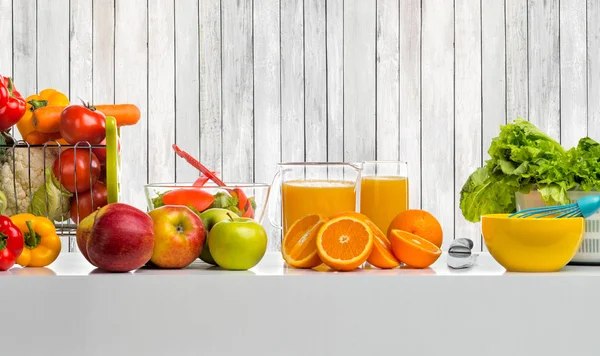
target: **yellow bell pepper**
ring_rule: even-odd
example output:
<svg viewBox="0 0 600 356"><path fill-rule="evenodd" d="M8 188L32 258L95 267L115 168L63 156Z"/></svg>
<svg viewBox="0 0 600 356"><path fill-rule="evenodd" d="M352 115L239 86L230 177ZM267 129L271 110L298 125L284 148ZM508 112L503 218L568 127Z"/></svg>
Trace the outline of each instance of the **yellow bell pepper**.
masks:
<svg viewBox="0 0 600 356"><path fill-rule="evenodd" d="M23 267L44 267L54 262L60 253L61 249L61 241L56 232L56 229L53 223L45 217L36 216L32 214L24 213L11 216L10 219L19 229L22 233L24 238L24 247L23 251L16 261L16 263Z"/></svg>
<svg viewBox="0 0 600 356"><path fill-rule="evenodd" d="M33 111L45 106L68 106L70 103L66 95L54 89L46 89L35 95L31 95L26 98L26 109L24 114L16 125L21 135L24 139L32 132L35 130L33 122Z"/></svg>

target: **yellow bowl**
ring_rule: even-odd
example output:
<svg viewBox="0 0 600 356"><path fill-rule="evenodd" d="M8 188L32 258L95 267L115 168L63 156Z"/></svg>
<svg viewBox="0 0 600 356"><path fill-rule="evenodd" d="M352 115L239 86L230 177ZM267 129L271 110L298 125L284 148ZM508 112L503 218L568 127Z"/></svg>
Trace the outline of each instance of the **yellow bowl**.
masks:
<svg viewBox="0 0 600 356"><path fill-rule="evenodd" d="M552 272L560 270L572 259L577 252L583 239L585 224L584 218L557 219L553 218L508 218L508 214L490 214L482 217L482 231L485 243L492 257L500 264L509 271L518 272Z"/></svg>

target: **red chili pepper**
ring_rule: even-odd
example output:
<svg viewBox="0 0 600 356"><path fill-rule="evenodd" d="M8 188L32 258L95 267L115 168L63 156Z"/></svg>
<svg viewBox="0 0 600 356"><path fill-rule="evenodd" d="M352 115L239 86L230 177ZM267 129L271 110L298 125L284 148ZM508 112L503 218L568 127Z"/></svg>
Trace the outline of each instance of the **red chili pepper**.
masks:
<svg viewBox="0 0 600 356"><path fill-rule="evenodd" d="M6 131L18 122L25 113L26 105L25 101L21 94L17 91L11 78L0 76L0 131Z"/></svg>
<svg viewBox="0 0 600 356"><path fill-rule="evenodd" d="M193 186L199 186L199 187L203 186L207 183L209 179L206 175L203 175L196 179L196 180L193 184ZM216 176L216 172L212 172L215 176Z"/></svg>
<svg viewBox="0 0 600 356"><path fill-rule="evenodd" d="M22 234L18 227L6 216L0 215L0 271L5 271L13 267L17 258L21 255L24 247L24 239Z"/></svg>
<svg viewBox="0 0 600 356"><path fill-rule="evenodd" d="M175 151L177 155L186 160L187 162L206 176L216 184L222 187L226 186L224 182L220 180L217 176L192 156L186 152L182 150L175 144L171 145ZM233 196L238 198L238 208L242 213L242 217L247 217L254 218L254 213L251 204L246 195L240 188L227 189L227 191Z"/></svg>
<svg viewBox="0 0 600 356"><path fill-rule="evenodd" d="M165 205L176 205L191 206L200 212L205 210L210 207L214 200L214 196L202 189L190 188L183 188L170 191L161 196Z"/></svg>
<svg viewBox="0 0 600 356"><path fill-rule="evenodd" d="M209 178L205 176L202 176L195 180L195 183L194 181L193 186L200 187L204 186L207 182L209 179Z"/></svg>

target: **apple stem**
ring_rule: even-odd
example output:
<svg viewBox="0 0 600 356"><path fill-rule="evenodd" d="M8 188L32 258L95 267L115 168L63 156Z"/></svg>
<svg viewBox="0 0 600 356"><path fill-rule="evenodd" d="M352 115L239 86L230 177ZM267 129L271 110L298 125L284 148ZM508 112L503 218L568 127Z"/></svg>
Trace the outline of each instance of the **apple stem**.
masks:
<svg viewBox="0 0 600 356"><path fill-rule="evenodd" d="M230 221L232 221L233 223L234 220L230 213L228 211L227 214L230 219Z"/></svg>

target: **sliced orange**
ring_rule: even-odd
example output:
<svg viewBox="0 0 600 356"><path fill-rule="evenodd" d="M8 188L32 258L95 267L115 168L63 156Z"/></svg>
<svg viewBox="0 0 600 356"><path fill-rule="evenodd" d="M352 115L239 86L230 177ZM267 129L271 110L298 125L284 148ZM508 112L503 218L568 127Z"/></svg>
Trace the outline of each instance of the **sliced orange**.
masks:
<svg viewBox="0 0 600 356"><path fill-rule="evenodd" d="M368 258L372 250L374 237L371 229L363 219L355 216L343 215L332 219L323 224L319 230L316 241L318 254L321 260L326 264L333 269L343 271L354 270L365 262Z"/></svg>
<svg viewBox="0 0 600 356"><path fill-rule="evenodd" d="M372 230L374 238L374 243L372 251L367 261L374 266L381 269L387 269L399 267L400 263L392 253L391 244L387 237L366 215L359 213L350 211L350 212L339 213L329 217L332 219L341 216L350 216L362 219Z"/></svg>
<svg viewBox="0 0 600 356"><path fill-rule="evenodd" d="M285 261L290 265L297 268L314 268L322 263L317 253L316 240L317 234L321 226L328 220L325 216L315 214L306 216L294 222L284 237L281 249L282 255Z"/></svg>
<svg viewBox="0 0 600 356"><path fill-rule="evenodd" d="M409 266L415 268L424 268L428 267L436 261L441 256L441 250L433 243L417 235L401 230L391 230L388 236L392 246L392 252L397 259Z"/></svg>
<svg viewBox="0 0 600 356"><path fill-rule="evenodd" d="M442 247L443 237L443 230L438 220L430 213L424 210L412 209L400 213L393 219L388 228L387 234L389 235L391 231L395 229L405 231L419 236L433 243L438 247Z"/></svg>
<svg viewBox="0 0 600 356"><path fill-rule="evenodd" d="M395 257L392 251L392 247L391 243L382 231L370 220L368 220L367 223L373 231L374 237L374 244L373 249L367 261L372 265L378 268L385 269L389 269L398 267L400 265L400 261Z"/></svg>

